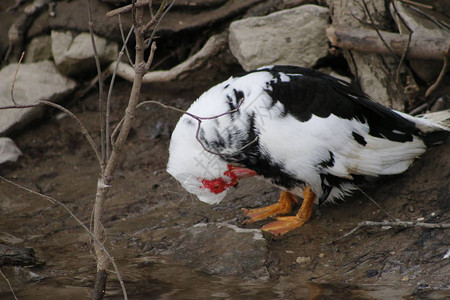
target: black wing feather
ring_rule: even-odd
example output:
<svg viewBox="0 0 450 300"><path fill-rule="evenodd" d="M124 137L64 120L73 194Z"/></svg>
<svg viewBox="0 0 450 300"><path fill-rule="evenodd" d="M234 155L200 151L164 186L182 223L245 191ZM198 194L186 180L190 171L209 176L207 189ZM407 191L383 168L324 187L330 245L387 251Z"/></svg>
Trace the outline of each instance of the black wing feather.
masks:
<svg viewBox="0 0 450 300"><path fill-rule="evenodd" d="M398 142L404 142L411 141L414 135L418 135L419 132L414 123L402 117L390 109L385 107L378 103L371 100L368 96L352 87L346 82L314 70L299 67L289 66L275 66L269 69L261 69L257 71L269 71L274 75L274 79L270 83L270 88L265 91L274 99L280 102L284 105L286 112L291 114L301 122L306 122L314 115L323 118L327 118L332 114L340 118L351 120L355 119L363 123L368 122L370 130L369 134L376 137L385 138ZM282 81L279 73L283 73L290 78L289 82Z"/></svg>

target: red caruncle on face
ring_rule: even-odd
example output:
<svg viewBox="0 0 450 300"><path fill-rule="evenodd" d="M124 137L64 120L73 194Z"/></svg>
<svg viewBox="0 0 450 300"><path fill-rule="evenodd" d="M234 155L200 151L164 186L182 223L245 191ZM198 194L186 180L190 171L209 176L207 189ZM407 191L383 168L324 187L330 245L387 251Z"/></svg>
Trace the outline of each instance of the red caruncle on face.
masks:
<svg viewBox="0 0 450 300"><path fill-rule="evenodd" d="M227 189L236 185L239 178L245 177L252 176L256 175L256 172L252 171L253 170L238 167L234 167L228 164L228 170L223 173L224 176L222 177L210 180L205 179L201 179L202 186L199 188L205 188L209 190L215 194L219 194Z"/></svg>

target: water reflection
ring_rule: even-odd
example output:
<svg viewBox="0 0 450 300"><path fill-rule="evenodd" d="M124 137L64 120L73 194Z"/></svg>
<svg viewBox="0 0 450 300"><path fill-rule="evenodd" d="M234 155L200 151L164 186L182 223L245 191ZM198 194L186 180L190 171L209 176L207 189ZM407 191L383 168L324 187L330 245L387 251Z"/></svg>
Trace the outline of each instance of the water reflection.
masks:
<svg viewBox="0 0 450 300"><path fill-rule="evenodd" d="M146 257L131 262L134 268L125 270L123 275L127 280L125 284L127 288L129 299L143 300L151 299L164 300L243 299L247 300L256 299L288 299L329 300L350 299L356 300L391 299L423 300L450 299L450 291L416 291L396 285L370 285L356 286L307 282L297 282L290 277L284 276L270 280L242 279L231 277L212 276L190 269L183 265L175 263L169 263L165 260L155 257ZM19 300L37 299L44 300L65 299L69 300L88 299L91 288L80 283L86 283L90 281L74 279L73 285L67 284L67 278L60 280L53 280L42 279L38 282L30 279L26 285L20 286L19 282L13 279L17 269L10 269L5 272L10 279ZM112 274L109 279L105 299L123 299L122 290ZM12 294L1 284L0 300L13 298ZM20 280L24 280L23 273Z"/></svg>

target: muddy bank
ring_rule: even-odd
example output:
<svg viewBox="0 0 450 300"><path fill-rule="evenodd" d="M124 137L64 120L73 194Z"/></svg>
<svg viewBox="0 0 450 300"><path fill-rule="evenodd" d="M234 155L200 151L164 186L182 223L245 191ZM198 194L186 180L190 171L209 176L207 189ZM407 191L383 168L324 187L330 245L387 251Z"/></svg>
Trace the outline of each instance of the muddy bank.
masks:
<svg viewBox="0 0 450 300"><path fill-rule="evenodd" d="M414 228L365 228L341 240L343 235L364 220L378 221L395 218L407 221L449 222L450 162L450 142L432 148L404 174L379 180L360 188L365 192L357 192L343 202L316 207L310 221L304 226L280 238L275 238L258 230L266 221L244 226L242 207L252 208L272 204L279 198L277 189L258 179L245 179L221 204L210 206L187 194L165 170L170 134L179 117L179 113L152 106L146 106L137 112L135 123L115 177L106 205L105 222L107 237L105 244L117 262L131 299L332 299L445 299L450 296L449 258L444 258L450 247L449 230ZM96 267L89 236L60 206L0 180L0 244L34 248L36 257L46 264L40 266L0 267L19 299L86 299L93 288ZM95 156L72 119L51 109L44 118L11 135L24 154L17 162L0 166L1 175L32 190L51 196L65 204L85 224L89 226L99 170ZM157 100L184 109L205 89L242 70L230 53L226 50L215 59L180 81L144 87L141 100ZM222 19L211 28L198 28L185 35L181 32L174 33L171 44L161 41L158 68L173 66L195 52L213 31L222 31L227 25ZM67 98L64 104L79 117L97 142L99 138L98 95L91 90L87 94L76 93ZM56 20L40 17L40 31L29 31L34 35L67 26L66 21L79 23L78 17L85 16L85 11L73 11L73 18L65 20L64 15L76 1L59 1ZM112 127L116 126L122 116L131 88L131 83L119 80L114 90L112 102ZM106 294L109 299L122 299L120 287L112 272L108 280ZM0 299L11 299L12 295L6 281L0 276ZM102 26L103 36L118 36L115 22ZM20 14L12 12L9 18L2 18L3 33ZM0 5L5 16L4 9L15 1L10 0ZM95 75L84 75L77 79L79 83ZM86 25L82 28L68 26L75 31L86 30ZM179 45L171 52L174 41ZM376 206L365 194L376 201Z"/></svg>
<svg viewBox="0 0 450 300"><path fill-rule="evenodd" d="M155 107L146 107L138 112L136 123L114 181L114 186L107 202L105 224L108 236L107 245L118 264L130 296L139 299L210 299L214 297L236 299L244 297L252 299L270 298L289 299L306 298L310 295L322 295L322 299L394 299L408 296L412 299L445 299L450 286L448 275L450 270L449 259L442 259L450 245L449 235L445 230L413 228L408 229L367 228L341 240L335 241L361 221L389 219L384 210L397 219L410 220L421 218L428 222L449 222L450 166L450 143L432 148L403 175L383 179L363 187L364 192L381 206L383 211L359 192L344 202L320 207L306 225L280 238L263 235L264 242L255 251L253 236L243 236L250 246L239 253L235 241L224 234L220 236L206 235L198 239L198 250L185 235L197 227L211 228L220 223L247 229L259 229L265 222L244 226L241 207L257 207L275 202L279 192L262 180L247 179L219 205L209 206L189 195L165 172L169 134L179 117L178 113ZM95 265L88 236L61 207L1 181L0 185L2 222L0 226L0 242L34 248L36 255L47 264L42 268L2 267L20 299L35 299L51 292L78 297L88 295L94 281ZM18 163L2 166L1 175L29 188L50 195L67 205L85 224L89 224L98 172L95 157L72 120L53 111L47 121L13 137L24 154ZM93 94L71 108L87 127L97 139L97 95ZM202 267L207 261L216 262L229 255L259 252L265 257L246 257L241 264L253 260L260 264L254 269L239 268L239 272L224 272L223 266L229 265L225 259L221 267L212 268ZM194 98L193 94L170 90L153 92L148 86L143 98L157 99L185 109ZM127 82L119 82L114 97L114 111L122 112L130 87ZM108 297L120 299L119 287L112 274L108 281ZM9 299L11 295L4 281L0 281L2 299ZM118 113L113 116L114 123L120 121Z"/></svg>

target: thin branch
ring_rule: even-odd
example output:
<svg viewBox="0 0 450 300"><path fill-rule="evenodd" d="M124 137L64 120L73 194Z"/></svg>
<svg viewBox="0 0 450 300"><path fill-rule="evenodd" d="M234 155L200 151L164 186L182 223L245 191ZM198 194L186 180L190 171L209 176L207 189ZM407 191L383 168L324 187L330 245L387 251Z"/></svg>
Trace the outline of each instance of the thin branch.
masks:
<svg viewBox="0 0 450 300"><path fill-rule="evenodd" d="M155 43L154 41L151 45L150 54L148 59L146 63L145 64L145 70L147 70L148 71L153 61L155 52L157 48Z"/></svg>
<svg viewBox="0 0 450 300"><path fill-rule="evenodd" d="M95 41L93 29L93 24L91 8L91 0L88 0L88 21L91 40L92 47L94 52L94 57L96 65L98 76L99 92L99 96L98 103L99 101L100 120L100 124L101 146L101 165L104 166L106 159L106 154L105 147L106 149L105 140L105 124L103 110L103 84L104 80L103 79L103 75L101 69L100 61Z"/></svg>
<svg viewBox="0 0 450 300"><path fill-rule="evenodd" d="M357 187L356 187L361 193L373 203L382 211L389 217L393 220L398 220L395 218L379 205L374 199L364 192L361 188Z"/></svg>
<svg viewBox="0 0 450 300"><path fill-rule="evenodd" d="M158 101L153 100L141 102L136 108L140 107L147 104L156 104L164 108L173 110L185 114L190 117L196 120L198 123L195 137L205 151L212 154L222 156L231 156L236 153L240 152L254 143L258 141L258 137L256 137L251 141L245 145L231 153L226 154L218 152L208 149L206 145L204 145L200 137L200 134L202 121L216 119L235 112L239 110L243 102L243 99L241 99L238 104L236 108L220 114L210 117L200 117L181 109L168 105L162 103ZM120 125L122 121L118 124Z"/></svg>
<svg viewBox="0 0 450 300"><path fill-rule="evenodd" d="M148 1L149 11L151 18L155 17L154 16L153 7L153 2L154 1L150 0Z"/></svg>
<svg viewBox="0 0 450 300"><path fill-rule="evenodd" d="M55 103L44 100L38 100L35 104L25 105L18 105L0 106L0 110L12 109L16 109L33 108L38 106L42 104L50 106L59 110L65 113L75 121L79 125L81 132L85 137L88 141L96 156L100 166L102 169L101 158L99 151L98 153L97 146L92 137L82 122L71 112L60 105Z"/></svg>
<svg viewBox="0 0 450 300"><path fill-rule="evenodd" d="M0 268L0 274L5 280L6 281L9 288L15 300L19 300L16 296L14 291L11 285L9 280L8 279L4 274Z"/></svg>
<svg viewBox="0 0 450 300"><path fill-rule="evenodd" d="M403 221L397 220L395 221L384 221L380 222L370 221L365 221L358 223L358 225L350 231L331 243L341 240L351 235L360 229L366 227L374 227L372 226L380 227L387 226L394 227L409 228L416 227L430 229L450 229L450 223L427 223L423 222Z"/></svg>
<svg viewBox="0 0 450 300"><path fill-rule="evenodd" d="M138 8L146 6L152 1L150 0L144 0L136 3L127 5L123 7L118 8L110 11L105 15L108 17L112 17L116 16L120 14L126 13L134 10L133 6L136 8Z"/></svg>
<svg viewBox="0 0 450 300"><path fill-rule="evenodd" d="M396 83L399 84L400 84L400 74L401 66L402 66L404 62L408 51L410 46L413 32L411 30L409 33L407 45L406 45L404 50L402 54L396 70Z"/></svg>
<svg viewBox="0 0 450 300"><path fill-rule="evenodd" d="M99 164L103 172L103 170L104 166L103 166L100 154L97 149L97 146L94 141L92 137L89 133L87 129L78 117L77 117L71 112L65 108L58 104L44 100L39 100L38 103L41 103L55 108L65 113L74 120L75 120L81 130L81 132L85 137L88 141L91 147L94 151L97 158L99 162Z"/></svg>
<svg viewBox="0 0 450 300"><path fill-rule="evenodd" d="M117 60L116 60L114 69L112 73L112 76L108 92L106 103L106 118L105 116L106 122L106 156L108 160L110 156L111 145L110 128L110 116L111 98L115 81L117 75L117 71L122 57L124 53L124 49L127 49L127 45L130 38L134 30L134 25L132 25L124 42L118 56ZM131 58L129 56L130 64L134 66L135 65L131 62Z"/></svg>
<svg viewBox="0 0 450 300"><path fill-rule="evenodd" d="M121 35L122 40L124 47L122 47L122 52L124 48L127 55L128 60L130 65L133 65L132 59L127 46L129 37L130 37L132 32L133 32L133 27L130 29L126 39L125 37L123 29L123 25L121 19L121 15L119 15L118 18L119 23L119 27Z"/></svg>
<svg viewBox="0 0 450 300"><path fill-rule="evenodd" d="M166 6L167 1L165 0L163 0L161 4L156 13L146 25L142 27L142 32L145 32L150 29L150 27L154 25L156 22L160 20L160 17L163 13ZM170 10L170 7L169 8Z"/></svg>
<svg viewBox="0 0 450 300"><path fill-rule="evenodd" d="M365 1L366 0L361 0L363 4L364 8L364 9L370 20L373 28L376 32L379 37L383 43L392 55L395 56L394 52L384 39L377 27L373 19Z"/></svg>
<svg viewBox="0 0 450 300"><path fill-rule="evenodd" d="M32 194L36 195L45 199L52 203L52 204L56 204L60 206L69 213L72 218L74 218L77 223L86 231L99 247L101 247L106 254L108 258L111 262L113 266L124 295L124 299L127 299L127 295L125 287L121 275L113 257L109 253L105 246L96 237L92 232L65 204L58 200L50 196L37 192L7 179L0 175L0 179L19 188Z"/></svg>
<svg viewBox="0 0 450 300"><path fill-rule="evenodd" d="M211 36L199 51L181 63L168 70L147 72L143 78L143 83L159 83L180 80L186 77L191 73L205 66L209 62L217 57L223 49L227 47L228 39L227 34L220 34ZM123 62L119 62L119 64L113 63L107 68L110 72L117 69L117 75L128 81L134 81L134 68Z"/></svg>
<svg viewBox="0 0 450 300"><path fill-rule="evenodd" d="M413 5L418 6L429 9L433 9L435 8L431 5L428 5L414 1L408 0L399 0L399 1L409 4Z"/></svg>
<svg viewBox="0 0 450 300"><path fill-rule="evenodd" d="M425 94L425 97L428 97L439 85L443 79L447 70L448 66L448 62L450 58L450 44L449 47L445 52L444 55L444 60L442 68L440 73L435 83L428 88Z"/></svg>
<svg viewBox="0 0 450 300"><path fill-rule="evenodd" d="M410 111L407 113L413 116L421 113L427 109L430 104L430 103L427 102L422 104Z"/></svg>
<svg viewBox="0 0 450 300"><path fill-rule="evenodd" d="M406 57L408 50L409 52L413 32L414 32L409 26L407 22L403 19L402 15L399 13L397 8L396 1L392 1L392 5L394 9L396 18L398 18L397 24L400 31L401 31L401 24L403 24L406 29L407 29L409 34L408 39L408 41L402 54L396 71L396 82L399 86L400 82L400 70Z"/></svg>
<svg viewBox="0 0 450 300"><path fill-rule="evenodd" d="M157 22L154 29L153 30L151 35L149 39L149 46L150 44L154 38L156 34L157 30L158 26L159 28L160 23L167 13L172 7L176 1L177 0L173 0L172 2L163 13Z"/></svg>
<svg viewBox="0 0 450 300"><path fill-rule="evenodd" d="M14 98L14 88L16 80L20 66L25 54L25 51L23 51L20 58L15 72L14 75L10 91L12 103L13 102L16 106L17 104Z"/></svg>

